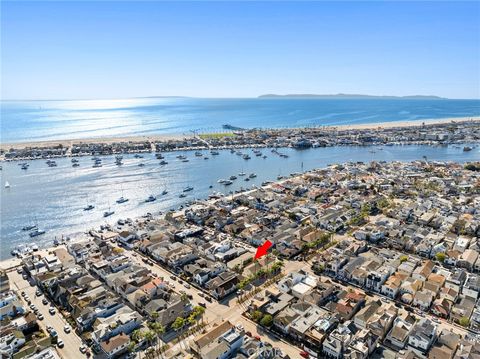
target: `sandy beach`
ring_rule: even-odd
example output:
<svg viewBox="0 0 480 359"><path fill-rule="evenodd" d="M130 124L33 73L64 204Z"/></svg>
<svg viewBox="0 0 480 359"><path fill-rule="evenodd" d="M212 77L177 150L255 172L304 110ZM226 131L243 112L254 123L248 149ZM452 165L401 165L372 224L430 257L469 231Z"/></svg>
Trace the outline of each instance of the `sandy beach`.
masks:
<svg viewBox="0 0 480 359"><path fill-rule="evenodd" d="M29 147L52 147L60 145L65 147L69 147L73 144L86 143L104 143L106 144L118 142L139 142L143 141L158 142L173 140L180 140L193 137L192 135L178 134L157 134L159 135L136 136L112 137L99 137L83 139L70 139L39 141L30 141L11 143L0 143L0 149L6 151L12 148L19 149ZM431 119L415 121L400 121L373 123L341 125L319 126L315 128L321 128L325 130L354 130L377 129L383 129L405 127L419 127L423 125L445 124L455 122L457 123L475 121L474 122L480 121L480 117L475 117L448 118L440 119ZM283 128L277 130L286 130Z"/></svg>

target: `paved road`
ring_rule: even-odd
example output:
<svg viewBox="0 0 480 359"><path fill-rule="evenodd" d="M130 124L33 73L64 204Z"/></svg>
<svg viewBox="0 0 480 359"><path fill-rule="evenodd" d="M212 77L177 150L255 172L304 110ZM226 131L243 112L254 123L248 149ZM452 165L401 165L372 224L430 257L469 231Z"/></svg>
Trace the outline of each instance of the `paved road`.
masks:
<svg viewBox="0 0 480 359"><path fill-rule="evenodd" d="M45 319L41 321L37 321L40 327L46 331L46 326L48 325L52 327L57 331L59 339L63 340L64 344L65 344L63 348L56 348L61 356L66 359L70 359L86 357L79 351L79 347L82 345L82 341L73 330L68 334L64 332L64 327L67 323L61 314L60 314L57 309L55 315L51 315L48 311L50 305L45 305L41 303L44 296L36 297L35 293L37 288L36 286L30 286L29 282L23 279L22 276L15 271L13 271L8 273L10 282L20 295L21 291L24 291L29 297L32 303L36 305L36 306L43 315ZM26 301L22 298L21 298L26 308L28 308Z"/></svg>
<svg viewBox="0 0 480 359"><path fill-rule="evenodd" d="M206 310L204 316L204 320L209 323L213 323L219 321L228 320L234 324L242 324L245 330L251 332L253 336L257 336L261 337L262 341L270 342L273 346L281 349L283 353L290 355L293 358L299 358L299 349L276 338L269 334L257 331L257 325L245 319L242 315L247 305L246 303L238 304L236 296L218 303L215 299L211 304L204 299L205 294L199 296L200 290L190 285L190 289L185 287L185 280L182 285L178 281L178 276L176 281L169 279L173 274L155 263L154 265L149 267L157 276L162 277L169 282L172 287L177 293L183 291L192 296L192 300L195 304L202 303L206 303ZM299 262L292 261L286 262L285 269L287 273L291 271L297 270L305 266L305 262ZM129 257L135 262L145 266L142 260L143 256L132 251L125 251L125 255ZM180 344L176 344L172 349L173 352Z"/></svg>

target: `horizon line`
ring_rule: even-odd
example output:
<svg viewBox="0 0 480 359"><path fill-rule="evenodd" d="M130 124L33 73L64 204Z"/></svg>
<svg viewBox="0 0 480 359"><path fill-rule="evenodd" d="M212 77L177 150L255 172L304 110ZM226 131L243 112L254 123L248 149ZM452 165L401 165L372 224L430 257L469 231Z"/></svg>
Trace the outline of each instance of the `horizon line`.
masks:
<svg viewBox="0 0 480 359"><path fill-rule="evenodd" d="M339 93L335 94L297 94L293 93L289 94L283 94L268 93L255 96L197 96L175 95L154 95L121 97L75 98L5 98L0 98L0 102L9 101L15 102L26 101L84 101L107 100L125 100L132 99L165 98L206 99L275 99L273 98L281 99L287 98L322 99L322 97L333 99L348 99L348 97L358 97L358 99L378 98L393 99L413 99L416 97L420 100L423 98L435 98L438 100L480 100L480 97L476 98L467 98L445 97L437 95L421 95L417 94L413 95L382 95L360 94Z"/></svg>

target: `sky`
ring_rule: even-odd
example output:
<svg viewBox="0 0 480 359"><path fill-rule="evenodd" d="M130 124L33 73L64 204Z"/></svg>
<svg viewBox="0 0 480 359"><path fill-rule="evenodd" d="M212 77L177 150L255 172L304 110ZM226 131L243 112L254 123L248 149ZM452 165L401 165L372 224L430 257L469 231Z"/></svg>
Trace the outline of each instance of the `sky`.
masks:
<svg viewBox="0 0 480 359"><path fill-rule="evenodd" d="M149 96L253 97L268 93L284 94L301 93L327 94L346 93L381 95L435 95L452 98L480 98L480 2L414 2L408 1L386 2L272 2L164 2L156 1L144 2L1 1L1 99L74 99L117 98Z"/></svg>

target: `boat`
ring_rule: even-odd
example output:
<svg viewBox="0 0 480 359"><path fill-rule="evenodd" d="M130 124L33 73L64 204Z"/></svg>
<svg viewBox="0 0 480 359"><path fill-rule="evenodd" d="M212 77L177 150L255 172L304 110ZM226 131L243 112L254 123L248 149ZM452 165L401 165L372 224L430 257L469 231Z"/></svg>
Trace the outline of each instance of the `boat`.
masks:
<svg viewBox="0 0 480 359"><path fill-rule="evenodd" d="M204 155L200 152L196 151L195 154L195 156L200 157Z"/></svg>
<svg viewBox="0 0 480 359"><path fill-rule="evenodd" d="M223 195L221 192L214 192L210 194L209 197L211 199L218 199L224 196Z"/></svg>
<svg viewBox="0 0 480 359"><path fill-rule="evenodd" d="M24 231L30 231L36 229L37 229L37 225L29 225L25 226L21 229Z"/></svg>
<svg viewBox="0 0 480 359"><path fill-rule="evenodd" d="M205 159L203 160L208 160L210 158L206 156L202 157Z"/></svg>
<svg viewBox="0 0 480 359"><path fill-rule="evenodd" d="M244 129L240 127L234 126L230 124L223 124L222 127L224 129L235 131L243 131Z"/></svg>
<svg viewBox="0 0 480 359"><path fill-rule="evenodd" d="M115 158L117 160L122 160L123 158L123 156L121 155L116 155Z"/></svg>
<svg viewBox="0 0 480 359"><path fill-rule="evenodd" d="M231 180L235 180L238 178L236 176L232 175L232 177L231 175L229 179Z"/></svg>
<svg viewBox="0 0 480 359"><path fill-rule="evenodd" d="M150 195L145 201L146 203L150 202L154 202L156 199L157 198L153 195Z"/></svg>
<svg viewBox="0 0 480 359"><path fill-rule="evenodd" d="M31 248L33 252L34 251L38 251L39 249L38 245L36 244L32 244Z"/></svg>
<svg viewBox="0 0 480 359"><path fill-rule="evenodd" d="M164 165L168 164L168 162L164 160L163 159L160 163L160 165Z"/></svg>
<svg viewBox="0 0 480 359"><path fill-rule="evenodd" d="M121 159L118 159L115 161L116 165L121 166L119 165L123 165L123 163Z"/></svg>
<svg viewBox="0 0 480 359"><path fill-rule="evenodd" d="M240 176L244 176L247 174L245 172L241 172L237 175Z"/></svg>
<svg viewBox="0 0 480 359"><path fill-rule="evenodd" d="M129 201L130 200L126 198L122 196L122 197L119 198L116 202L119 204L124 203Z"/></svg>
<svg viewBox="0 0 480 359"><path fill-rule="evenodd" d="M10 183L7 181L6 180L4 187L6 188L10 188Z"/></svg>
<svg viewBox="0 0 480 359"><path fill-rule="evenodd" d="M182 162L189 162L189 160L185 158L186 159L182 159Z"/></svg>
<svg viewBox="0 0 480 359"><path fill-rule="evenodd" d="M164 159L164 156L160 153L156 153L155 156L157 159Z"/></svg>
<svg viewBox="0 0 480 359"><path fill-rule="evenodd" d="M139 163L138 165L139 167L143 167L146 165L143 163Z"/></svg>
<svg viewBox="0 0 480 359"><path fill-rule="evenodd" d="M210 151L211 155L219 155L219 152L214 150Z"/></svg>
<svg viewBox="0 0 480 359"><path fill-rule="evenodd" d="M230 153L232 153L232 154L236 152L234 149L230 149Z"/></svg>
<svg viewBox="0 0 480 359"><path fill-rule="evenodd" d="M96 163L91 167L96 168L102 167L102 164L100 163Z"/></svg>
<svg viewBox="0 0 480 359"><path fill-rule="evenodd" d="M182 193L179 195L179 198L185 198L186 196L186 194Z"/></svg>
<svg viewBox="0 0 480 359"><path fill-rule="evenodd" d="M277 178L277 180L282 180L284 177L282 175L278 175Z"/></svg>
<svg viewBox="0 0 480 359"><path fill-rule="evenodd" d="M266 159L268 157L265 155L261 158Z"/></svg>
<svg viewBox="0 0 480 359"><path fill-rule="evenodd" d="M193 187L192 186L188 186L184 188L183 191L184 192L188 192L193 190Z"/></svg>
<svg viewBox="0 0 480 359"><path fill-rule="evenodd" d="M74 163L78 163L80 161L78 159L74 158L70 160L72 161L70 162Z"/></svg>
<svg viewBox="0 0 480 359"><path fill-rule="evenodd" d="M46 162L49 167L56 167L57 165L56 161L50 160Z"/></svg>
<svg viewBox="0 0 480 359"><path fill-rule="evenodd" d="M262 156L262 153L260 152L258 152L254 154L258 157Z"/></svg>
<svg viewBox="0 0 480 359"><path fill-rule="evenodd" d="M234 183L230 180L226 180L223 184L226 186L233 184Z"/></svg>
<svg viewBox="0 0 480 359"><path fill-rule="evenodd" d="M33 231L29 233L29 236L33 238L34 237L42 235L46 233L47 232L43 230L39 230L38 228Z"/></svg>
<svg viewBox="0 0 480 359"><path fill-rule="evenodd" d="M220 179L216 182L221 184L225 183L226 180L224 179Z"/></svg>
<svg viewBox="0 0 480 359"><path fill-rule="evenodd" d="M87 206L83 208L84 211L88 211L93 209L95 208L92 204L88 204Z"/></svg>
<svg viewBox="0 0 480 359"><path fill-rule="evenodd" d="M184 155L177 155L176 157L181 160L187 159L188 158Z"/></svg>
<svg viewBox="0 0 480 359"><path fill-rule="evenodd" d="M249 178L254 178L258 176L254 173L251 173L249 176Z"/></svg>
<svg viewBox="0 0 480 359"><path fill-rule="evenodd" d="M76 162L77 163L73 163L72 166L73 167L79 167L80 165L80 164Z"/></svg>
<svg viewBox="0 0 480 359"><path fill-rule="evenodd" d="M115 212L110 210L109 211L105 211L103 214L103 217L108 217L114 214Z"/></svg>
<svg viewBox="0 0 480 359"><path fill-rule="evenodd" d="M168 194L168 192L165 188L165 190L163 190L161 194L164 195Z"/></svg>
<svg viewBox="0 0 480 359"><path fill-rule="evenodd" d="M23 170L27 170L29 166L27 163L25 163L21 165L21 169Z"/></svg>
<svg viewBox="0 0 480 359"><path fill-rule="evenodd" d="M247 177L243 180L248 181L250 181L250 179L251 178Z"/></svg>
<svg viewBox="0 0 480 359"><path fill-rule="evenodd" d="M134 157L135 158L143 158L143 156L139 154L135 154Z"/></svg>
<svg viewBox="0 0 480 359"><path fill-rule="evenodd" d="M472 147L466 146L464 148L463 146L463 151L467 152L472 150Z"/></svg>

